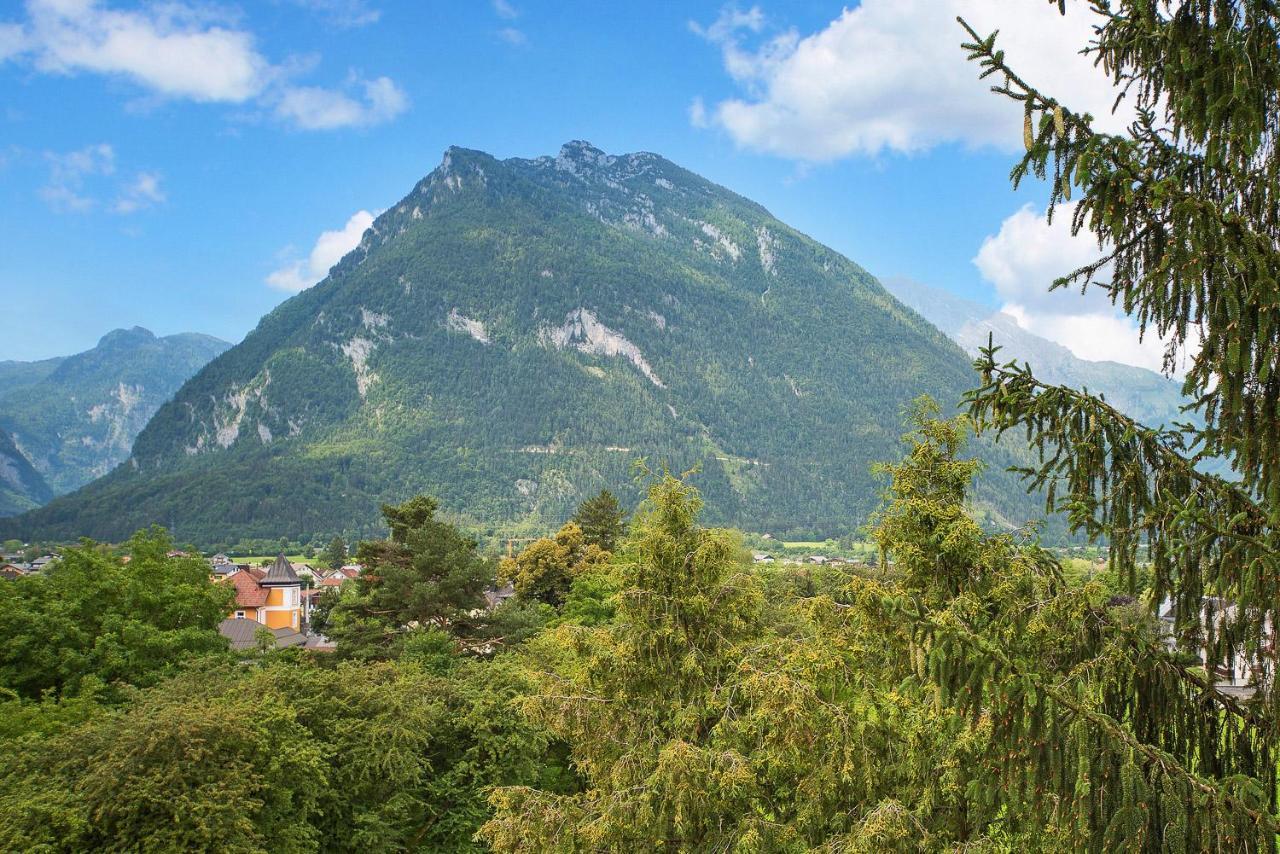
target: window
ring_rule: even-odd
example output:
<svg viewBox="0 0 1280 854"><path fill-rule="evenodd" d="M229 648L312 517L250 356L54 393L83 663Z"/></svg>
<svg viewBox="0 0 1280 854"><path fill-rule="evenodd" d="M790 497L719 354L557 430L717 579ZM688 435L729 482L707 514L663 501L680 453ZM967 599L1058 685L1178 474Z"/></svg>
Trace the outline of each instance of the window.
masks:
<svg viewBox="0 0 1280 854"><path fill-rule="evenodd" d="M241 619L245 618L245 611L241 610L236 610L234 616Z"/></svg>

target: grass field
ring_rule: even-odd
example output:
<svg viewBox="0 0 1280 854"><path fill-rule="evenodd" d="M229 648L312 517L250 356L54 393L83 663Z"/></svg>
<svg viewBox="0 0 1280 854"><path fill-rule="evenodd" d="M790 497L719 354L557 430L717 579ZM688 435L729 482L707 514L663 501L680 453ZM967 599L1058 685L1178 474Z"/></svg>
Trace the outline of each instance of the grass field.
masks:
<svg viewBox="0 0 1280 854"><path fill-rule="evenodd" d="M240 564L248 564L256 566L266 563L267 564L274 562L276 554L265 556L260 555L252 556L229 555L233 562ZM319 558L307 558L298 553L294 555L286 555L286 559L292 563L306 563L315 566Z"/></svg>

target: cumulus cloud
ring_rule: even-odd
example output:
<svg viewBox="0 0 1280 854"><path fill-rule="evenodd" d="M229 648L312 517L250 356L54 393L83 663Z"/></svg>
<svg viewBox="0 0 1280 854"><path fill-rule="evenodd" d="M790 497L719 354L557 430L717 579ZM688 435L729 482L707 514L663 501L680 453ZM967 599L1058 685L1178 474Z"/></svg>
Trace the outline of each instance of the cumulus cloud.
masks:
<svg viewBox="0 0 1280 854"><path fill-rule="evenodd" d="M342 228L322 232L316 241L307 258L296 260L270 273L266 278L266 283L273 288L295 293L305 289L322 280L339 260L358 245L364 233L373 224L374 214L361 209L351 216Z"/></svg>
<svg viewBox="0 0 1280 854"><path fill-rule="evenodd" d="M306 130L325 130L344 127L377 125L392 120L408 108L408 97L389 77L380 77L374 80L355 82L354 87L363 91L356 96L346 91L317 87L291 87L285 90L275 109L276 115Z"/></svg>
<svg viewBox="0 0 1280 854"><path fill-rule="evenodd" d="M68 75L87 73L128 80L149 94L163 98L207 103L252 104L272 109L275 115L305 130L319 130L376 124L397 116L407 108L407 96L389 77L349 82L345 90L303 86L290 82L303 65L291 60L273 64L258 50L254 36L234 19L203 5L172 0L127 10L113 8L101 0L27 0L25 22L0 22L0 60L24 61L41 73ZM360 0L295 0L350 26L376 21L377 13ZM357 98L350 89L363 90Z"/></svg>
<svg viewBox="0 0 1280 854"><path fill-rule="evenodd" d="M252 34L209 19L208 13L175 3L157 5L142 11L112 10L93 0L29 0L25 44L36 68L47 73L69 74L85 72L124 77L160 95L210 102L242 103L260 94L269 82L271 66L255 48Z"/></svg>
<svg viewBox="0 0 1280 854"><path fill-rule="evenodd" d="M986 238L973 261L984 278L994 286L1003 304L1002 310L1013 316L1024 329L1068 347L1079 358L1097 361L1110 360L1158 371L1162 370L1165 345L1152 331L1142 338L1134 321L1112 305L1103 288L1090 288L1082 295L1079 289L1048 290L1054 280L1104 255L1095 236L1089 233L1070 234L1070 207L1059 208L1051 225L1043 214L1028 204L1004 220L998 232ZM1106 268L1096 276L1105 283L1110 277Z"/></svg>
<svg viewBox="0 0 1280 854"><path fill-rule="evenodd" d="M1115 92L1105 75L1077 52L1090 40L1096 19L1081 0L1070 0L1065 19L1051 4L1002 0L862 0L818 32L803 36L794 30L772 31L761 9L726 8L712 24L691 23L691 30L720 49L725 70L742 94L690 111L693 117L723 129L742 147L809 161L826 161L846 156L918 152L945 143L1013 149L1020 145L1022 113L1011 102L990 92L991 80L978 81L977 70L958 45L966 38L955 18L961 15L983 35L1000 28L999 44L1019 74L1077 111L1093 113L1099 127L1114 131L1124 126L1129 114L1111 115Z"/></svg>

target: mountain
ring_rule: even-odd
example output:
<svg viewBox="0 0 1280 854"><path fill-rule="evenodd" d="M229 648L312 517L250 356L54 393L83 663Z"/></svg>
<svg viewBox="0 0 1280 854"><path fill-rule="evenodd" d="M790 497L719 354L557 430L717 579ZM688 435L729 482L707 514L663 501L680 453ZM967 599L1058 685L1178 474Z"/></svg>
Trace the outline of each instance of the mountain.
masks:
<svg viewBox="0 0 1280 854"><path fill-rule="evenodd" d="M194 372L231 345L208 335L189 333L158 338L145 328L119 329L105 335L93 349L71 356L34 362L0 361L0 481L0 516L21 512L77 488L110 471L128 457L134 439L154 413Z"/></svg>
<svg viewBox="0 0 1280 854"><path fill-rule="evenodd" d="M0 431L0 513L14 514L38 507L47 502L53 497L53 493L46 482L14 444L12 437L6 432Z"/></svg>
<svg viewBox="0 0 1280 854"><path fill-rule="evenodd" d="M582 498L606 486L635 501L634 460L679 471L696 466L710 519L780 533L849 531L877 504L879 483L869 466L901 455L902 411L922 392L952 406L974 382L969 359L953 342L887 293L865 269L775 219L765 208L649 152L612 157L583 142L572 142L553 157L499 160L479 151L450 148L437 168L381 216L321 283L282 303L239 344L209 363L160 409L135 442L130 460L97 482L7 524L25 536L120 538L151 521L170 525L186 542L225 543L239 538L375 532L380 503L429 492L462 521L509 533L542 530L564 518ZM1030 502L1005 470L1009 452L983 444L991 464L983 505L1006 519L1026 514Z"/></svg>
<svg viewBox="0 0 1280 854"><path fill-rule="evenodd" d="M1148 426L1171 425L1176 422L1196 421L1195 414L1181 413L1180 408L1188 402L1181 392L1181 384L1160 374L1143 368L1110 361L1093 361L1078 358L1068 348L1024 330L1012 316L956 296L945 291L902 278L886 278L881 281L891 294L943 331L972 356L976 356L980 347L986 346L990 334L1001 348L1002 359L1029 363L1036 377L1044 382L1102 393L1108 401L1127 414Z"/></svg>

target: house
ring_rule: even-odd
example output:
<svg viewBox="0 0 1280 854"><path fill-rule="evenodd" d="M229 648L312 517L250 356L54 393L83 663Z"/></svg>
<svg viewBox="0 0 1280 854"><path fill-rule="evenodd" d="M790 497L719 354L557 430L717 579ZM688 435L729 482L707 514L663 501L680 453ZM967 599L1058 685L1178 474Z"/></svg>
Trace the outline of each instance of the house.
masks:
<svg viewBox="0 0 1280 854"><path fill-rule="evenodd" d="M1263 626L1264 649L1251 657L1241 644L1236 644L1222 657L1216 657L1211 662L1211 652L1204 643L1204 632L1193 644L1193 650L1218 691L1239 698L1248 698L1256 694L1258 684L1269 684L1273 677L1274 632L1268 617ZM1201 599L1200 622L1202 626L1212 625L1215 631L1237 616L1237 606L1221 597L1206 596ZM1171 652L1181 647L1174 632L1178 606L1167 596L1157 610L1165 645Z"/></svg>
<svg viewBox="0 0 1280 854"><path fill-rule="evenodd" d="M241 617L233 617L223 620L219 625L219 633L229 639L231 650L242 651L257 649L266 636L258 633L265 633L270 635L275 648L303 646L308 642L308 638L296 629L287 627L269 628L254 620Z"/></svg>
<svg viewBox="0 0 1280 854"><path fill-rule="evenodd" d="M329 574L318 581L318 586L322 588L329 588L340 587L346 582L358 577L362 568L358 565L347 565L333 571Z"/></svg>
<svg viewBox="0 0 1280 854"><path fill-rule="evenodd" d="M753 562L758 564L761 563L771 563L775 562L775 558L770 554L755 552L757 553L753 553Z"/></svg>
<svg viewBox="0 0 1280 854"><path fill-rule="evenodd" d="M292 568L299 577L307 577L313 579L317 578L319 574L313 567L305 563L292 563Z"/></svg>
<svg viewBox="0 0 1280 854"><path fill-rule="evenodd" d="M14 580L28 574L28 570L17 564L13 563L6 563L0 566L0 579L9 580Z"/></svg>
<svg viewBox="0 0 1280 854"><path fill-rule="evenodd" d="M300 630L304 622L304 605L301 593L301 583L291 564L280 554L268 570L252 569L242 569L227 575L223 582L233 584L236 593L235 608L229 618L251 620L272 629L287 628Z"/></svg>
<svg viewBox="0 0 1280 854"><path fill-rule="evenodd" d="M502 604L516 595L515 589L512 583L509 582L500 588L489 588L483 593L486 603L486 610L492 611Z"/></svg>
<svg viewBox="0 0 1280 854"><path fill-rule="evenodd" d="M56 554L52 555L46 555L39 557L32 561L31 566L33 571L42 571L50 565L58 560L58 556Z"/></svg>
<svg viewBox="0 0 1280 854"><path fill-rule="evenodd" d="M219 552L209 558L210 564L215 567L225 565L229 565L233 563L229 557L229 556L224 553Z"/></svg>

